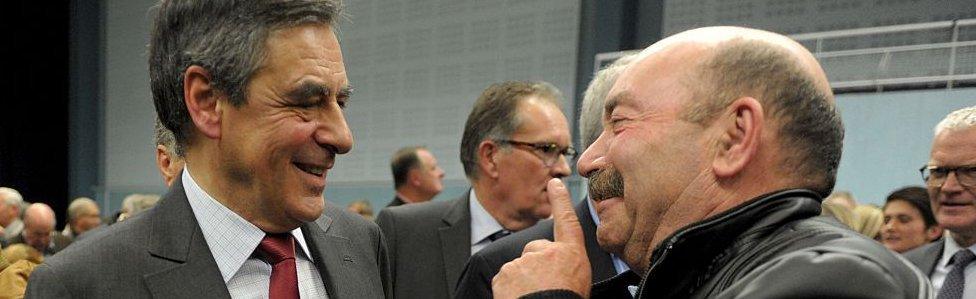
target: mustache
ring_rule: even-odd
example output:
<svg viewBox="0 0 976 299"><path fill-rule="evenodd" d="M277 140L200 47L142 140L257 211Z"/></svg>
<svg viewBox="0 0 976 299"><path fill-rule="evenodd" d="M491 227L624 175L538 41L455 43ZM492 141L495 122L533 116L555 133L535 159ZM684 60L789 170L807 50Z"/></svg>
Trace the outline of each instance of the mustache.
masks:
<svg viewBox="0 0 976 299"><path fill-rule="evenodd" d="M588 181L588 191L590 196L593 200L598 201L614 197L623 197L624 193L624 181L620 173L612 166L607 167L599 170L589 176Z"/></svg>

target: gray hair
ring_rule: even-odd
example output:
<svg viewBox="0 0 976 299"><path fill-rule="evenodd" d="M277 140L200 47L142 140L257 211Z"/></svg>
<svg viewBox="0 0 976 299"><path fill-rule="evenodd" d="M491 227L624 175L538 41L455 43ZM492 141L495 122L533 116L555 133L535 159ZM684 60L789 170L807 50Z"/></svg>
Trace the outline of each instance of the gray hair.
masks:
<svg viewBox="0 0 976 299"><path fill-rule="evenodd" d="M494 84L485 89L475 103L467 119L464 129L460 146L460 159L466 175L471 180L477 180L478 148L482 141L492 139L504 139L510 137L518 128L522 124L522 120L518 113L519 104L530 98L534 97L561 108L561 93L552 84L545 82L510 81Z"/></svg>
<svg viewBox="0 0 976 299"><path fill-rule="evenodd" d="M161 145L165 147L167 154L171 157L177 157L175 156L183 157L184 153L177 145L173 132L168 129L157 119L155 123L154 132L154 140L156 145Z"/></svg>
<svg viewBox="0 0 976 299"><path fill-rule="evenodd" d="M5 205L9 205L18 207L18 209L22 210L21 207L23 203L23 198L21 194L16 190L12 188L6 187L0 187L0 203Z"/></svg>
<svg viewBox="0 0 976 299"><path fill-rule="evenodd" d="M341 0L305 0L219 1L162 0L155 8L156 13L151 32L148 59L152 94L158 118L166 128L173 132L179 149L183 150L189 141L191 120L184 103L183 74L188 67L195 65L205 68L215 89L227 95L231 104L238 107L246 102L246 87L252 75L262 66L265 56L265 43L268 36L275 30L307 24L320 24L334 26L340 14Z"/></svg>
<svg viewBox="0 0 976 299"><path fill-rule="evenodd" d="M976 126L976 106L973 106L960 109L952 112L946 116L943 120L938 123L934 129L934 134L937 135L948 129L958 129Z"/></svg>
<svg viewBox="0 0 976 299"><path fill-rule="evenodd" d="M98 207L96 202L90 198L84 197L80 197L73 200L69 205L67 211L67 220L69 223L73 221L84 214L84 212L94 209L97 210Z"/></svg>
<svg viewBox="0 0 976 299"><path fill-rule="evenodd" d="M781 164L783 170L792 172L802 188L806 188L818 193L822 197L829 195L833 189L842 152L844 129L840 115L833 103L833 91L820 89L811 75L801 67L790 52L765 42L741 39L734 39L721 44L713 56L704 60L697 70L697 78L690 78L689 87L697 100L685 107L682 117L689 121L701 124L709 123L724 109L736 99L745 95L755 97L765 108L770 119L781 120L778 130L781 136L779 143L788 155Z"/></svg>
<svg viewBox="0 0 976 299"><path fill-rule="evenodd" d="M583 151L589 147L599 136L603 129L602 120L604 109L604 103L617 78L629 64L637 58L635 54L624 56L619 58L610 65L599 71L591 81L584 93L584 98L581 105L579 124L580 139Z"/></svg>

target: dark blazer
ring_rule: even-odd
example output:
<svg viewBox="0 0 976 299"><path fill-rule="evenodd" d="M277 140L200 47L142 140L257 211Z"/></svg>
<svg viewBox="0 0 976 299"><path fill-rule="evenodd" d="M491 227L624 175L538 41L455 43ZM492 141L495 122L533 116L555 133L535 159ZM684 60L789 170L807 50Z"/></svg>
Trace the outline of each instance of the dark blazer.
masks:
<svg viewBox="0 0 976 299"><path fill-rule="evenodd" d="M62 235L57 231L50 233L51 243L41 254L45 256L49 256L61 251L65 248L72 243L72 239L69 238ZM17 244L26 244L26 243L23 237L23 230L22 232L10 240L10 245Z"/></svg>
<svg viewBox="0 0 976 299"><path fill-rule="evenodd" d="M393 199L386 207L390 207L404 205L405 203L399 196L395 196Z"/></svg>
<svg viewBox="0 0 976 299"><path fill-rule="evenodd" d="M180 180L176 180L169 192L155 207L127 220L101 230L48 259L33 271L27 287L26 298L201 298L230 298L227 288L192 211ZM314 261L330 298L389 298L389 273L384 241L378 227L357 215L353 215L334 205L327 204L323 215L316 221L304 224L301 228Z"/></svg>
<svg viewBox="0 0 976 299"><path fill-rule="evenodd" d="M524 246L531 241L541 239L553 240L553 220L547 219L540 222L534 226L506 237L495 242L473 255L468 261L465 269L458 282L456 291L453 296L456 298L492 298L491 283L492 279L504 264L521 256ZM587 254L591 264L592 278L594 283L602 281L613 277L616 273L610 254L601 249L596 240L596 225L590 214L589 206L585 199L575 206L576 214L583 229Z"/></svg>
<svg viewBox="0 0 976 299"><path fill-rule="evenodd" d="M945 238L950 237L947 233L942 239L919 247L903 253L904 257L911 262L925 274L930 277L934 271L943 252L945 243Z"/></svg>
<svg viewBox="0 0 976 299"><path fill-rule="evenodd" d="M471 216L469 208L469 191L459 197L448 201L432 201L382 209L376 220L384 234L389 245L390 261L393 277L393 289L394 297L399 299L422 298L450 298L458 278L470 254L470 245Z"/></svg>

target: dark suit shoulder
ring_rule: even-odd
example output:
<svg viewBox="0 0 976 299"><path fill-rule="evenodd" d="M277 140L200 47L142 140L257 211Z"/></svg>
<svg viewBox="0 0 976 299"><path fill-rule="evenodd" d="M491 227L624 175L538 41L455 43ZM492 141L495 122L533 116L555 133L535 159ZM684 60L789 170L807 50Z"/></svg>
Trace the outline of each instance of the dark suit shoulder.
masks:
<svg viewBox="0 0 976 299"><path fill-rule="evenodd" d="M348 231L359 234L352 234L355 236L359 236L363 233L367 233L374 239L379 237L379 227L373 222L366 219L359 215L347 211L337 206L327 206L323 214L333 219L335 225L337 225L336 229L344 231Z"/></svg>
<svg viewBox="0 0 976 299"><path fill-rule="evenodd" d="M927 244L903 253L902 256L909 261L927 275L931 275L935 265L940 258L943 250L944 242L944 237L943 239Z"/></svg>
<svg viewBox="0 0 976 299"><path fill-rule="evenodd" d="M532 241L542 239L553 240L553 223L551 219L544 219L533 226L496 241L490 244L480 251L474 254L482 257L495 269L500 268L503 264L520 257L525 245Z"/></svg>
<svg viewBox="0 0 976 299"><path fill-rule="evenodd" d="M142 277L150 269L156 269L147 253L149 224L148 217L135 217L93 232L85 238L77 241L51 257L45 259L44 263L36 268L29 280L27 293L29 298L48 298L63 297L70 291L84 291L93 293L69 294L76 296L82 296L86 294L94 294L119 293L123 290L109 291L104 281L111 281L117 284L140 285ZM57 284L59 288L49 288ZM152 213L151 210L144 213Z"/></svg>
<svg viewBox="0 0 976 299"><path fill-rule="evenodd" d="M381 210L380 214L387 213L397 216L402 217L438 218L443 215L445 211L449 209L460 200L464 199L464 197L455 198L455 199L440 201L434 201L389 207Z"/></svg>

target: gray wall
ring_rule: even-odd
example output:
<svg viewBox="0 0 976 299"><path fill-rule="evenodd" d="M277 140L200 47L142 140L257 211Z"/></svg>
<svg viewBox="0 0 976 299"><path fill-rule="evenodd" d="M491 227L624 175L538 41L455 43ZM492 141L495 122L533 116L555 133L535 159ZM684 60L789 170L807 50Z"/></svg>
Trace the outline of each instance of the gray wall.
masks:
<svg viewBox="0 0 976 299"><path fill-rule="evenodd" d="M156 1L148 0L103 0L104 50L100 57L104 80L101 85L104 97L96 103L104 117L101 146L98 150L99 171L90 172L105 178L94 180L71 178L72 182L101 182L96 197L102 200L108 199L106 213L114 210L126 194L136 192L163 192L164 188L154 164L152 140L152 123L154 116L148 85L145 57L149 19L147 9ZM948 112L960 107L976 104L976 89L891 92L876 94L852 94L837 96L847 129L845 151L839 174L837 190L850 190L863 202L880 203L888 192L900 186L921 183L916 170L926 161L931 135L931 127ZM325 197L341 205L360 198L369 198L378 209L392 197L392 183L381 174L387 172L385 161L391 146L385 145L375 153L365 154L371 147L365 133L382 137L374 128L389 127L391 123L371 123L368 119L416 117L385 106L384 99L369 101L370 91L360 90L350 110L353 118L350 123L357 138L355 153L373 156L340 160L336 167L350 169L333 172ZM356 64L370 63L370 57L361 52L352 53L346 46L373 45L392 34L369 28L361 33L376 34L376 38L355 40L344 37L343 46L349 60L350 77L369 82L360 86L381 83L380 79L397 81L396 86L407 89L403 74L370 79L370 69L385 70L380 67L356 68ZM434 147L440 161L451 166L447 189L437 199L451 198L462 193L467 186L458 167L456 149L444 148L439 141ZM477 67L466 67L465 71L456 73L463 85L450 94L460 101L472 102L477 90L470 76L476 73ZM458 126L445 131L452 138L459 136L461 123L465 109L454 108L452 120ZM402 4L398 11L385 10L381 13L401 14L402 20L418 17ZM508 78L504 68L498 67L485 83ZM431 144L412 135L396 136L398 142ZM567 98L572 98L574 82L556 84L567 89ZM441 23L430 21L413 25L434 24L433 31L449 29ZM429 91L413 95L416 102L437 94ZM356 31L354 23L344 24L343 34L350 35ZM544 74L535 74L530 71L525 78L545 79ZM488 17L468 7L458 9L476 14L480 18ZM477 25L464 25L465 33L477 31ZM574 78L575 74L559 74L553 78ZM566 55L574 55L578 49L571 45ZM578 187L577 178L571 178L572 191ZM381 19L378 12L371 16L373 24ZM429 71L431 77L445 69L436 68ZM371 93L377 96L396 94L384 91ZM92 189L84 183L72 190ZM519 3L521 11L534 7ZM543 58L530 58L535 62L544 63ZM495 12L504 13L506 9L492 8ZM543 36L542 32L533 31L533 36ZM436 131L420 131L424 134L436 134ZM451 60L452 65L459 63L456 57ZM383 143L383 138L374 138L375 142ZM75 159L93 158L75 155ZM566 107L575 107L574 103L566 103ZM433 87L436 81L424 83ZM579 69L573 64L569 71ZM437 116L425 114L424 119ZM405 103L391 101L389 105ZM413 50L412 55L424 54ZM425 120L423 129L430 127ZM405 43L395 47L409 47ZM400 38L402 44L410 41ZM357 14L350 17L355 22Z"/></svg>

